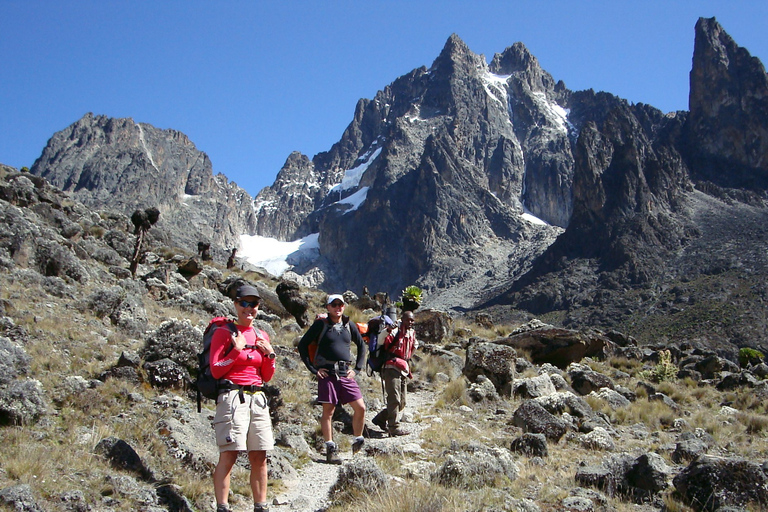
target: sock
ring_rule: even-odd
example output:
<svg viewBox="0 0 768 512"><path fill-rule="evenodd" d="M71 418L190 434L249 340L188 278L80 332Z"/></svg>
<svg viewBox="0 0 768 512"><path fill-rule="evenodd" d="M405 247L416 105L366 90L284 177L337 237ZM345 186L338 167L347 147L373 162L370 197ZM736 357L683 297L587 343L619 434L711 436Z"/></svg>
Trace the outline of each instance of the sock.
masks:
<svg viewBox="0 0 768 512"><path fill-rule="evenodd" d="M361 436L356 436L354 440L354 442L361 441L359 442L364 442L364 438L361 434Z"/></svg>

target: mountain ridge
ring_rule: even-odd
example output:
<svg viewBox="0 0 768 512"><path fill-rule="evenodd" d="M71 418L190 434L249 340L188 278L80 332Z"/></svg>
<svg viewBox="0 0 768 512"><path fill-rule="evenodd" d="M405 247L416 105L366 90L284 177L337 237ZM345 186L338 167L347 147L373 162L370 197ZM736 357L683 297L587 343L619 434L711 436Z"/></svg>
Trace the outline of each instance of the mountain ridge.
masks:
<svg viewBox="0 0 768 512"><path fill-rule="evenodd" d="M632 104L607 92L573 91L547 73L522 43L516 43L486 62L453 33L430 67L419 67L394 80L371 99L359 99L352 120L336 144L311 158L296 152L288 156L273 185L262 189L253 200L233 183L216 188L210 164L183 136L134 123L86 116L78 126L83 135L55 135L31 170L91 203L122 200L122 211L144 204L124 184L136 179L163 208L167 237L189 247L208 237L222 251L236 244L238 234L256 234L287 240L319 232L319 259L298 261L292 270L305 284L327 290L370 288L395 296L406 284L423 287L428 305L454 311L489 310L501 315L550 315L573 327L603 322L620 326L678 283L687 271L692 279L711 272L708 263L688 253L709 227L704 222L722 224L708 197L722 202L721 215L736 211L736 202L751 207L746 232L758 234L765 215L768 178L768 81L761 63L733 41L713 18L696 22L689 111L665 114L650 105ZM196 191L204 206L183 204L181 189ZM84 125L92 121L101 129L98 148ZM765 275L765 264L756 257L751 280ZM111 180L110 166L124 170L123 182ZM741 255L732 252L728 269L739 269ZM535 224L524 220L526 211L547 223ZM175 152L180 161L172 162L156 156ZM149 186L172 176L169 188ZM158 165L168 174L158 179ZM751 344L766 344L763 335Z"/></svg>

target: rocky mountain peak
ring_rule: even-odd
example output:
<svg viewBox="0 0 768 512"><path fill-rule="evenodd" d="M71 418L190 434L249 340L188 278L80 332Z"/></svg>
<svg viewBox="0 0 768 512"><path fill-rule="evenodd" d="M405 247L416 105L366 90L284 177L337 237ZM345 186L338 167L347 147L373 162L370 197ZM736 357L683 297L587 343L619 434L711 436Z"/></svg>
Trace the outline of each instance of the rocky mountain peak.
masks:
<svg viewBox="0 0 768 512"><path fill-rule="evenodd" d="M696 24L693 63L690 75L689 115L686 135L691 154L690 164L695 177L723 187L746 187L753 190L765 190L768 186L768 127L765 121L768 116L768 76L762 63L744 48L737 45L714 18L700 18Z"/></svg>
<svg viewBox="0 0 768 512"><path fill-rule="evenodd" d="M553 91L555 82L551 75L542 69L536 57L532 55L522 42L517 42L500 54L495 54L489 66L489 72L499 75L515 75L527 84L527 88L531 91L542 92Z"/></svg>
<svg viewBox="0 0 768 512"><path fill-rule="evenodd" d="M76 199L93 208L108 208L129 215L138 208L157 207L161 213L158 225L171 235L171 243L194 250L199 242L211 243L224 249L238 245L240 233L254 233L255 221L250 195L222 175L213 175L211 162L206 154L198 150L185 134L174 130L161 130L129 118L114 118L88 113L75 123L53 135L29 172L45 178L55 186L73 194Z"/></svg>

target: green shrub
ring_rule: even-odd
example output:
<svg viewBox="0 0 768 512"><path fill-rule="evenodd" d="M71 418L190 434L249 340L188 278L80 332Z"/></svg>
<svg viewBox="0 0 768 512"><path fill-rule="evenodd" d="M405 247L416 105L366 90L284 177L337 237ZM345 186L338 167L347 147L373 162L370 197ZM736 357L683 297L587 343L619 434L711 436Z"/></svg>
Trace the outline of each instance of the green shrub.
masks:
<svg viewBox="0 0 768 512"><path fill-rule="evenodd" d="M652 369L639 372L638 377L642 379L647 379L658 383L671 380L675 380L678 370L677 366L671 362L671 352L668 350L661 350L659 353L659 363Z"/></svg>
<svg viewBox="0 0 768 512"><path fill-rule="evenodd" d="M741 367L745 367L752 363L759 363L764 359L764 355L759 351L748 347L744 347L739 350L738 360Z"/></svg>

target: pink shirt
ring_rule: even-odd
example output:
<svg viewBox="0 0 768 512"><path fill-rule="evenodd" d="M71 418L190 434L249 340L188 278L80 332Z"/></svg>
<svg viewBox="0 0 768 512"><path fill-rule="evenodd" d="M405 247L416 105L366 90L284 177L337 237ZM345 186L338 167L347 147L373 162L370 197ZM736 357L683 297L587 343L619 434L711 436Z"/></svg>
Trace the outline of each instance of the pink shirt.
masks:
<svg viewBox="0 0 768 512"><path fill-rule="evenodd" d="M225 378L239 385L255 385L260 386L272 379L275 372L275 360L264 357L258 349L248 347L256 344L257 339L269 340L267 333L262 330L257 330L252 327L245 327L235 324L240 332L245 336L247 346L239 351L233 347L231 331L227 328L220 328L215 332L211 341L210 358L211 372L214 378L218 379Z"/></svg>

